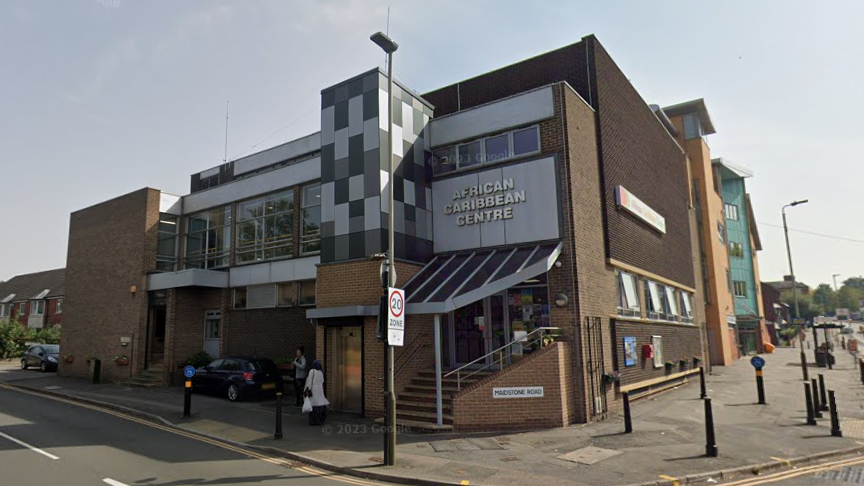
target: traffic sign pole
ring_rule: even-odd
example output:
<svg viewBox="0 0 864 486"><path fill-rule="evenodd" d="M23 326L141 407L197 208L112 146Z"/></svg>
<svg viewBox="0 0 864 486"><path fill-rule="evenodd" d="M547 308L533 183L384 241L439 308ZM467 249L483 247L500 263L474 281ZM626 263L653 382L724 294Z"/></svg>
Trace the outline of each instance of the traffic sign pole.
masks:
<svg viewBox="0 0 864 486"><path fill-rule="evenodd" d="M183 418L191 418L191 405L192 379L196 373L196 369L192 365L184 367L184 376L187 378L185 382L184 401L184 405Z"/></svg>
<svg viewBox="0 0 864 486"><path fill-rule="evenodd" d="M765 360L759 356L755 356L749 361L755 370L757 390L758 404L766 404L764 387L763 374L762 370L765 365Z"/></svg>

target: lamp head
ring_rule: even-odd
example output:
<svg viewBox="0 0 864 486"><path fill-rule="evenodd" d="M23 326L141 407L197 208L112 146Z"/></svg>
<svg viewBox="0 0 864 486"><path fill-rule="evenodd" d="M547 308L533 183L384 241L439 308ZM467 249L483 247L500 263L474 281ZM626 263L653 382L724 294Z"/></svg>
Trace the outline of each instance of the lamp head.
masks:
<svg viewBox="0 0 864 486"><path fill-rule="evenodd" d="M398 44L396 43L386 35L380 31L370 36L371 40L385 51L385 53L390 54L394 53L398 48Z"/></svg>
<svg viewBox="0 0 864 486"><path fill-rule="evenodd" d="M810 201L806 199L805 200L801 200L792 202L792 203L789 205L793 207L798 205L807 203Z"/></svg>

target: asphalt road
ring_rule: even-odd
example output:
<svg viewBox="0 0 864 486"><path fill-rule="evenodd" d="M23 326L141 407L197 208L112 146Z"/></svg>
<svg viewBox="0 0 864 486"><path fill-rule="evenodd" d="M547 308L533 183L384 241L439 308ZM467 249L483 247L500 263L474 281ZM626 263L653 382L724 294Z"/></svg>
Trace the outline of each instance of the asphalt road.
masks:
<svg viewBox="0 0 864 486"><path fill-rule="evenodd" d="M294 464L287 460L263 456L210 440L113 412L94 409L41 396L0 388L0 484L12 486L43 486L52 485L75 486L152 486L216 485L225 486L257 484L266 485L320 485L331 486L341 484L379 485L385 484L337 475Z"/></svg>

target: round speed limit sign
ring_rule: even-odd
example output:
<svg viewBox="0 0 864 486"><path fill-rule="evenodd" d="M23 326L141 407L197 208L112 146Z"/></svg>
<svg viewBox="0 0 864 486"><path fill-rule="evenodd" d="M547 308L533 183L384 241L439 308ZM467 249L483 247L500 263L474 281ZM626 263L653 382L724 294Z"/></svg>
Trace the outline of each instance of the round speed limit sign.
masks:
<svg viewBox="0 0 864 486"><path fill-rule="evenodd" d="M404 316L405 305L404 290L395 288L388 288L388 344L392 346L402 346L404 339L405 315Z"/></svg>

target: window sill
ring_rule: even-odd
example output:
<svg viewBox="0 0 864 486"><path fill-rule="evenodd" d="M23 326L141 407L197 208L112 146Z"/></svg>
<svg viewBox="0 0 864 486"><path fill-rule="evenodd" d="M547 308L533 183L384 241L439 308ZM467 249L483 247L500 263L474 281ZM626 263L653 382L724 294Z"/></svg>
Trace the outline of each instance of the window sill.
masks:
<svg viewBox="0 0 864 486"><path fill-rule="evenodd" d="M671 321L651 319L618 315L612 315L608 316L612 319L619 321L623 321L639 323L650 324L665 325L683 327L692 328L697 327L692 323L687 323L675 321Z"/></svg>

